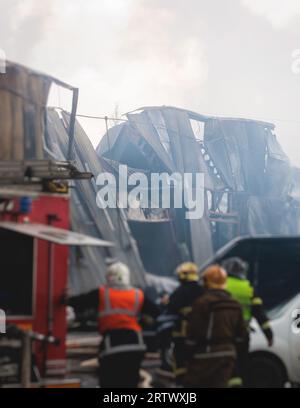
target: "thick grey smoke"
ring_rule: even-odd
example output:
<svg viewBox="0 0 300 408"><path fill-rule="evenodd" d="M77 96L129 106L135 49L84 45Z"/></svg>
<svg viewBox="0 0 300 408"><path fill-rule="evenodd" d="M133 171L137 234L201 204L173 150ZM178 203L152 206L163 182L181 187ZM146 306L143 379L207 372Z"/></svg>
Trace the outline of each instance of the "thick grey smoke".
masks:
<svg viewBox="0 0 300 408"><path fill-rule="evenodd" d="M51 18L52 12L52 5L51 1L45 1L27 0L23 1L17 0L0 0L0 47L5 50L7 54L12 56L16 59L25 63L29 63L37 49L38 45L42 43L48 28L47 24Z"/></svg>
<svg viewBox="0 0 300 408"><path fill-rule="evenodd" d="M300 15L300 1L294 0L175 0L0 0L0 47L5 50L9 58L47 72L80 87L81 93L79 111L94 115L112 114L117 103L122 113L144 105L169 104L188 108L199 112L234 116L253 117L274 121L278 126L278 133L281 142L294 162L300 165L300 125L298 121L300 105L300 75L292 72L292 52L300 47L299 25ZM85 121L84 125L95 145L104 131L103 123Z"/></svg>
<svg viewBox="0 0 300 408"><path fill-rule="evenodd" d="M274 27L278 29L282 29L286 27L291 23L293 23L295 19L300 17L300 4L298 0L290 0L286 1L278 0L243 0L243 4L247 7L254 13L258 15L266 18Z"/></svg>

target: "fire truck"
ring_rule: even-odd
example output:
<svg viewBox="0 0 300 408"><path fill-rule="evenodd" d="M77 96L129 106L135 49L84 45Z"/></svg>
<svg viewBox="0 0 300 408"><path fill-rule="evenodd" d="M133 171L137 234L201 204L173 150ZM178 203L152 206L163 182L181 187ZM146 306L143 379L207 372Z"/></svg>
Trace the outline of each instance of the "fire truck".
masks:
<svg viewBox="0 0 300 408"><path fill-rule="evenodd" d="M27 68L8 62L6 75L0 76L0 256L1 263L0 274L0 304L2 323L2 329L0 335L0 387L27 387L78 386L79 382L67 378L66 337L67 331L65 297L67 292L69 248L75 246L113 246L110 242L71 231L70 226L70 198L69 181L79 179L89 181L92 175L78 171L72 157L78 90L53 78L27 69ZM58 161L46 157L41 149L44 129L44 117L49 89L52 82L67 89L73 94L69 128L68 161Z"/></svg>

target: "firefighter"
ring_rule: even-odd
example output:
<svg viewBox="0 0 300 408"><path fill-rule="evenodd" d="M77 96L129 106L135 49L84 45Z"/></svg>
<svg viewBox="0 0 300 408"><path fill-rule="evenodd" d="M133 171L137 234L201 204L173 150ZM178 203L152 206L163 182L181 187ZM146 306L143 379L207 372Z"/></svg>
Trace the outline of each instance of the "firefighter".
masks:
<svg viewBox="0 0 300 408"><path fill-rule="evenodd" d="M194 301L203 293L203 289L200 285L197 265L191 262L186 262L178 266L176 271L180 284L178 288L171 295L165 311L158 319L160 325L158 330L163 341L162 349L167 350L166 344L173 347L172 356L172 371L176 381L177 385L182 385L182 381L186 373L186 329L188 316L191 311ZM162 355L163 365L166 365L166 359ZM168 370L163 367L158 373Z"/></svg>
<svg viewBox="0 0 300 408"><path fill-rule="evenodd" d="M139 380L139 372L144 353L146 348L144 343L140 324L139 323L139 314L146 313L154 316L158 314L156 307L146 298L141 290L134 288L130 285L130 272L127 266L123 263L117 262L108 267L106 276L107 284L87 294L71 298L68 303L74 308L77 314L81 310L93 309L97 311L99 331L102 336L99 354L99 379L101 388L137 388Z"/></svg>
<svg viewBox="0 0 300 408"><path fill-rule="evenodd" d="M185 378L185 387L210 388L226 388L235 368L236 352L236 342L244 342L247 338L247 330L242 311L241 305L235 300L231 296L226 290L227 273L223 268L218 265L213 265L204 271L203 278L205 289L204 294L196 300L188 321L187 334L188 359L187 366L187 374Z"/></svg>
<svg viewBox="0 0 300 408"><path fill-rule="evenodd" d="M272 347L273 343L273 333L267 316L263 306L263 300L257 296L251 284L247 278L247 274L249 267L248 263L237 257L233 257L226 260L221 264L228 273L227 289L231 294L233 298L237 300L242 306L244 319L245 319L248 329L248 333L250 333L250 322L252 317L256 319L267 340L269 347ZM249 349L249 335L248 340L244 345L245 347L239 350L239 358L237 370L239 378L240 375L243 379L244 386L247 384L247 368ZM232 382L233 386L238 385L233 377Z"/></svg>

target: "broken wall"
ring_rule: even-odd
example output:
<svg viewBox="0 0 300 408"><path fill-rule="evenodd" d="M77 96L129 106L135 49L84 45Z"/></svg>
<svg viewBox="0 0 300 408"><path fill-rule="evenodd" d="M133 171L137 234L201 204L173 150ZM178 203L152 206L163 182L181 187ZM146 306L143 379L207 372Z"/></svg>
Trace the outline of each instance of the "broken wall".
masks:
<svg viewBox="0 0 300 408"><path fill-rule="evenodd" d="M70 274L69 276L72 293L76 294L83 293L96 288L101 284L105 283L105 275L108 261L116 260L124 262L129 266L132 273L132 283L143 288L147 282L144 268L139 256L138 250L127 223L126 216L119 209L99 209L96 203L96 196L98 189L94 180L77 180L72 182L71 195L71 226L73 230L110 241L116 246L112 248L99 248L85 247L77 249L72 249L71 254ZM65 160L68 153L68 138L69 114L48 108L47 117L47 129L45 143L45 151L47 155L58 160ZM74 153L76 168L81 171L90 172L96 177L103 169L92 145L79 123L76 122L74 146Z"/></svg>
<svg viewBox="0 0 300 408"><path fill-rule="evenodd" d="M278 142L274 132L274 125L266 122L243 119L209 117L185 110L171 107L146 107L127 115L129 121L113 128L103 138L96 150L100 157L107 157L131 165L133 153L128 156L128 144L136 157L136 162L142 163L143 169L154 172L161 171L187 173L201 172L205 174L206 206L204 217L200 220L184 220L186 235L185 242L189 247L190 255L198 264L202 264L211 256L212 252L238 235L275 234L287 234L300 233L298 224L299 215L293 194L293 185L289 160ZM183 220L177 216L171 220L175 226Z"/></svg>
<svg viewBox="0 0 300 408"><path fill-rule="evenodd" d="M51 81L48 77L37 73L19 65L7 62L6 67L6 73L0 75L0 161L10 160L43 159L43 154L44 116Z"/></svg>

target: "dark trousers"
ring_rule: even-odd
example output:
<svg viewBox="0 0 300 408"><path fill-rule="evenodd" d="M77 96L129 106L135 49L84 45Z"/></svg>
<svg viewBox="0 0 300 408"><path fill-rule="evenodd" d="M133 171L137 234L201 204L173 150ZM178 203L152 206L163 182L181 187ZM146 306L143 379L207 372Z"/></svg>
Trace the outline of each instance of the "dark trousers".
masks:
<svg viewBox="0 0 300 408"><path fill-rule="evenodd" d="M249 339L248 341L242 344L237 345L236 350L237 348L237 358L235 371L234 375L235 377L239 377L243 380L242 381L244 387L247 387L248 383L248 375L249 353Z"/></svg>
<svg viewBox="0 0 300 408"><path fill-rule="evenodd" d="M139 372L141 364L143 357L143 353L139 352L125 352L109 355L99 359L100 366L99 369L99 379L101 388L137 388L139 381Z"/></svg>
<svg viewBox="0 0 300 408"><path fill-rule="evenodd" d="M178 385L182 385L184 377L185 377L186 373L186 372L187 350L185 342L185 338L177 337L179 338L174 338L174 343L173 358L174 360L173 365L173 369L175 377L176 382Z"/></svg>

